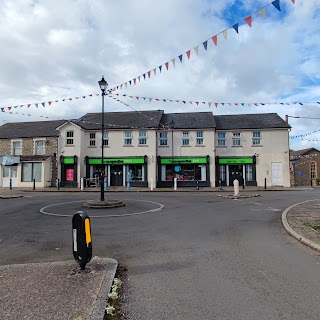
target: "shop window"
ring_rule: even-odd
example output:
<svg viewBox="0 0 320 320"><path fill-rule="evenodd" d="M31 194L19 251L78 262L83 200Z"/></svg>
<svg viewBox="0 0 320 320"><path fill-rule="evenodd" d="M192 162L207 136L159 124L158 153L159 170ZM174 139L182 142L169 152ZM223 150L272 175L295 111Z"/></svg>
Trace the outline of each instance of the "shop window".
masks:
<svg viewBox="0 0 320 320"><path fill-rule="evenodd" d="M219 172L220 180L222 181L226 181L226 166L224 165L220 165L219 168Z"/></svg>
<svg viewBox="0 0 320 320"><path fill-rule="evenodd" d="M36 182L40 182L41 181L42 169L42 164L38 162L25 162L27 163L22 163L22 181L25 182L31 182L35 179Z"/></svg>
<svg viewBox="0 0 320 320"><path fill-rule="evenodd" d="M259 131L255 131L253 132L253 136L252 140L253 138L252 142L253 140L253 145L261 145L261 132Z"/></svg>
<svg viewBox="0 0 320 320"><path fill-rule="evenodd" d="M204 142L203 135L203 131L197 131L196 134L196 144L199 145L203 145L203 140Z"/></svg>
<svg viewBox="0 0 320 320"><path fill-rule="evenodd" d="M143 172L142 165L129 165L129 171L130 179L133 181L142 181L143 179Z"/></svg>
<svg viewBox="0 0 320 320"><path fill-rule="evenodd" d="M166 169L165 178L166 181L172 181L172 178L177 178L178 181L194 181L198 180L201 181L201 167L198 165L189 165L183 164L181 165L166 165Z"/></svg>
<svg viewBox="0 0 320 320"><path fill-rule="evenodd" d="M91 146L95 146L96 144L96 133L90 133L89 138L89 145Z"/></svg>
<svg viewBox="0 0 320 320"><path fill-rule="evenodd" d="M226 133L220 133L222 132L218 133L217 144L219 146L226 146Z"/></svg>
<svg viewBox="0 0 320 320"><path fill-rule="evenodd" d="M45 141L43 140L38 140L40 141L35 141L35 154L38 155L44 155L45 153Z"/></svg>
<svg viewBox="0 0 320 320"><path fill-rule="evenodd" d="M9 167L7 166L3 166L3 177L5 178L9 178Z"/></svg>
<svg viewBox="0 0 320 320"><path fill-rule="evenodd" d="M189 132L183 132L182 135L182 145L184 146L189 145Z"/></svg>
<svg viewBox="0 0 320 320"><path fill-rule="evenodd" d="M103 135L103 146L108 146L109 145L108 141L109 143L109 132L104 132Z"/></svg>
<svg viewBox="0 0 320 320"><path fill-rule="evenodd" d="M241 134L239 133L233 133L233 139L232 137L233 141L233 146L241 146Z"/></svg>
<svg viewBox="0 0 320 320"><path fill-rule="evenodd" d="M245 167L246 172L245 173L245 177L246 181L253 181L253 168L252 164L247 164Z"/></svg>
<svg viewBox="0 0 320 320"><path fill-rule="evenodd" d="M316 163L315 162L311 162L310 165L311 180L312 179L316 179L317 177Z"/></svg>
<svg viewBox="0 0 320 320"><path fill-rule="evenodd" d="M73 140L74 136L74 131L67 131L66 134L67 138L66 143L66 145L74 145L74 138Z"/></svg>
<svg viewBox="0 0 320 320"><path fill-rule="evenodd" d="M21 141L13 141L12 144L12 154L15 155L21 155Z"/></svg>
<svg viewBox="0 0 320 320"><path fill-rule="evenodd" d="M124 134L124 145L132 145L132 131L125 131Z"/></svg>
<svg viewBox="0 0 320 320"><path fill-rule="evenodd" d="M159 139L160 146L167 146L168 144L168 133L166 132L160 132Z"/></svg>
<svg viewBox="0 0 320 320"><path fill-rule="evenodd" d="M139 145L146 145L147 143L147 131L139 131Z"/></svg>

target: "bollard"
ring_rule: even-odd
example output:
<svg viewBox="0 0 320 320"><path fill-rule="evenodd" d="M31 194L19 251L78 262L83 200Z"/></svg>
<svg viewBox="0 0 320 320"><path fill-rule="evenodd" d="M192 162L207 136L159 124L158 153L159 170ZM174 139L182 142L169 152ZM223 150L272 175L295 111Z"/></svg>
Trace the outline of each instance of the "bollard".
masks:
<svg viewBox="0 0 320 320"><path fill-rule="evenodd" d="M239 182L236 178L233 182L234 186L234 194L236 197L239 193Z"/></svg>
<svg viewBox="0 0 320 320"><path fill-rule="evenodd" d="M107 184L108 180L107 182L107 178L108 177L104 176L104 191L107 191Z"/></svg>
<svg viewBox="0 0 320 320"><path fill-rule="evenodd" d="M266 187L266 183L267 179L265 177L264 184L264 189L268 188Z"/></svg>
<svg viewBox="0 0 320 320"><path fill-rule="evenodd" d="M176 192L177 188L177 178L174 178L174 189Z"/></svg>
<svg viewBox="0 0 320 320"><path fill-rule="evenodd" d="M82 176L80 186L82 191L84 191L84 179Z"/></svg>
<svg viewBox="0 0 320 320"><path fill-rule="evenodd" d="M222 181L223 180L219 179L219 187L221 191L222 189Z"/></svg>
<svg viewBox="0 0 320 320"><path fill-rule="evenodd" d="M33 179L33 190L35 190L35 179Z"/></svg>
<svg viewBox="0 0 320 320"><path fill-rule="evenodd" d="M90 218L86 213L82 211L78 211L72 218L72 228L73 250L73 255L78 264L79 264L82 271L84 270L87 263L91 260L92 254L92 244L91 233Z"/></svg>
<svg viewBox="0 0 320 320"><path fill-rule="evenodd" d="M12 179L10 177L9 184L10 190L12 190Z"/></svg>
<svg viewBox="0 0 320 320"><path fill-rule="evenodd" d="M58 191L60 188L60 180L58 178L58 182L57 185Z"/></svg>
<svg viewBox="0 0 320 320"><path fill-rule="evenodd" d="M154 187L153 186L153 178L151 178L151 190L152 192Z"/></svg>
<svg viewBox="0 0 320 320"><path fill-rule="evenodd" d="M196 183L196 190L199 190L199 180L197 180Z"/></svg>

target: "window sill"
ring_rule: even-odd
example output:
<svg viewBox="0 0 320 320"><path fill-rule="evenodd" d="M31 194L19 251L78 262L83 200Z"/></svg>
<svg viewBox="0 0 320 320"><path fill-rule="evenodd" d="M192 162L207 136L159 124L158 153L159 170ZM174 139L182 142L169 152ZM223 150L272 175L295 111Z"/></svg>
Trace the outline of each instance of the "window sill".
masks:
<svg viewBox="0 0 320 320"><path fill-rule="evenodd" d="M150 147L147 145L139 144L138 147Z"/></svg>
<svg viewBox="0 0 320 320"><path fill-rule="evenodd" d="M160 145L157 147L162 148L169 148L169 145Z"/></svg>
<svg viewBox="0 0 320 320"><path fill-rule="evenodd" d="M97 146L88 146L88 148L97 148Z"/></svg>
<svg viewBox="0 0 320 320"><path fill-rule="evenodd" d="M180 147L191 147L191 145L183 145Z"/></svg>
<svg viewBox="0 0 320 320"><path fill-rule="evenodd" d="M232 145L232 147L239 148L240 147L244 147L241 145Z"/></svg>
<svg viewBox="0 0 320 320"><path fill-rule="evenodd" d="M65 147L75 147L75 145L65 145Z"/></svg>
<svg viewBox="0 0 320 320"><path fill-rule="evenodd" d="M227 145L223 146L219 145L220 146L216 146L216 148L227 148Z"/></svg>
<svg viewBox="0 0 320 320"><path fill-rule="evenodd" d="M252 145L252 147L263 147L263 145Z"/></svg>
<svg viewBox="0 0 320 320"><path fill-rule="evenodd" d="M123 145L123 147L135 147L132 145Z"/></svg>
<svg viewBox="0 0 320 320"><path fill-rule="evenodd" d="M194 147L206 147L206 146L202 144L203 145L197 145Z"/></svg>

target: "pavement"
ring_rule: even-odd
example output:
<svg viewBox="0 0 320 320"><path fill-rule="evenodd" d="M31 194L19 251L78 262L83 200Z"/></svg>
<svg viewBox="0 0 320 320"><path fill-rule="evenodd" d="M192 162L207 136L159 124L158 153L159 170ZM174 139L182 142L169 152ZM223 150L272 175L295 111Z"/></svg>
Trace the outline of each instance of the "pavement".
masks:
<svg viewBox="0 0 320 320"><path fill-rule="evenodd" d="M296 204L288 208L283 212L282 217L282 223L287 232L299 241L312 248L316 250L320 251L320 200L309 200Z"/></svg>
<svg viewBox="0 0 320 320"><path fill-rule="evenodd" d="M117 267L117 262L112 259L94 257L85 268L89 271L84 273L76 272L80 269L75 261L37 263L10 265L0 266L0 280L1 284L0 289L0 319L13 320L20 319L41 320L45 319L58 320L103 320L107 303L107 296L110 291Z"/></svg>

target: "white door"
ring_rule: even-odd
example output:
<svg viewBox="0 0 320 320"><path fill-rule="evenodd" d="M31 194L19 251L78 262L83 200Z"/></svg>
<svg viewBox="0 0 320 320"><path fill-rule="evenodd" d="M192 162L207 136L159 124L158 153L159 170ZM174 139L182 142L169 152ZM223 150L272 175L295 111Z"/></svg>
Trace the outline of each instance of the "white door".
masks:
<svg viewBox="0 0 320 320"><path fill-rule="evenodd" d="M283 186L283 178L282 163L272 163L272 185L275 186Z"/></svg>
<svg viewBox="0 0 320 320"><path fill-rule="evenodd" d="M3 166L3 170L2 171L3 175L2 184L3 187L10 187L10 180L11 178L12 186L13 187L17 187L17 166L11 166L13 167L7 166Z"/></svg>

